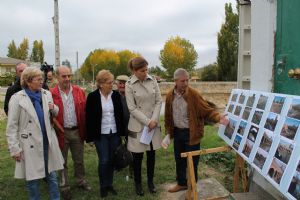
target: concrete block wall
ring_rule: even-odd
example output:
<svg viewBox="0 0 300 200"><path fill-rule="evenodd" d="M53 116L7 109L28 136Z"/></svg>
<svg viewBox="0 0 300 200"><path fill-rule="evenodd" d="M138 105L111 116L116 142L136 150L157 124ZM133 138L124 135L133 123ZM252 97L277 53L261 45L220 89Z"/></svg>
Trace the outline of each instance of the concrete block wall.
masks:
<svg viewBox="0 0 300 200"><path fill-rule="evenodd" d="M230 95L231 94L231 90L237 88L237 82L198 82L194 83L189 83L190 86L196 89L202 94L204 98L216 104L219 111L224 111ZM166 93L174 87L174 83L172 82L161 82L163 83L159 83L159 85L163 99L165 98Z"/></svg>

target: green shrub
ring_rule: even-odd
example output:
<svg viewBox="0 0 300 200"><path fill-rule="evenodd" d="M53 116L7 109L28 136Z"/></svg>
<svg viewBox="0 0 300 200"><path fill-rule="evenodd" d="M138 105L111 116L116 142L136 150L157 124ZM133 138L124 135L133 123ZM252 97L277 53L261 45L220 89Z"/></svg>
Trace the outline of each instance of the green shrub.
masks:
<svg viewBox="0 0 300 200"><path fill-rule="evenodd" d="M16 75L15 73L7 72L5 73L0 75L0 86L8 86L10 85L15 81Z"/></svg>

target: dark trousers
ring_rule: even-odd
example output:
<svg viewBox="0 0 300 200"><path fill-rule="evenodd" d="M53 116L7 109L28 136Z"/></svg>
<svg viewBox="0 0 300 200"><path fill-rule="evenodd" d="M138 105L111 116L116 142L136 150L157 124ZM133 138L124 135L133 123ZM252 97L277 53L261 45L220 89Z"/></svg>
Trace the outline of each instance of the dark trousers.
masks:
<svg viewBox="0 0 300 200"><path fill-rule="evenodd" d="M141 169L143 157L144 152L141 153L132 153L133 157L133 164L134 178L135 184L141 184L142 179L141 176ZM147 177L148 183L152 183L153 181L154 174L155 160L155 150L150 150L152 151L146 151L147 157Z"/></svg>
<svg viewBox="0 0 300 200"><path fill-rule="evenodd" d="M100 185L101 188L112 186L113 180L113 174L114 170L113 161L113 155L116 149L119 145L121 141L119 136L115 133L113 134L102 134L101 136L101 140L98 140L94 142L96 147L97 152L99 161L98 166L98 173Z"/></svg>
<svg viewBox="0 0 300 200"><path fill-rule="evenodd" d="M194 151L196 150L200 150L200 143L199 143L195 145L189 145L189 129L184 129L174 128L174 153L176 164L176 178L178 185L185 186L187 185L186 170L187 166L187 162L186 158L182 158L180 154L184 152ZM198 179L197 173L199 158L201 156L193 156L193 159L194 171L196 182Z"/></svg>

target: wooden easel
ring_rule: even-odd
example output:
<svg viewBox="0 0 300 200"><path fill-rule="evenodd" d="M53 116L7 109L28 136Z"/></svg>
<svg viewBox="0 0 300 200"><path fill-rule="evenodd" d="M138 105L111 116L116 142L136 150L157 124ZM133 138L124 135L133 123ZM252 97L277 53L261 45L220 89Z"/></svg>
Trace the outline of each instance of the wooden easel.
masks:
<svg viewBox="0 0 300 200"><path fill-rule="evenodd" d="M227 152L231 151L231 147L227 146L226 146L214 148L209 149L205 149L201 150L182 153L181 152L181 157L187 157L187 169L188 189L186 193L186 199L191 200L198 200L198 195L194 172L193 159L192 157L198 155L203 155L212 153L223 152ZM242 157L241 157L237 154L235 162L235 169L233 183L233 192L237 192L238 190L238 186L239 178L241 175L242 179L242 185L244 192L248 191L248 183L247 178L246 171L244 167L244 161ZM216 200L221 198L217 197L216 198L212 198L209 200Z"/></svg>

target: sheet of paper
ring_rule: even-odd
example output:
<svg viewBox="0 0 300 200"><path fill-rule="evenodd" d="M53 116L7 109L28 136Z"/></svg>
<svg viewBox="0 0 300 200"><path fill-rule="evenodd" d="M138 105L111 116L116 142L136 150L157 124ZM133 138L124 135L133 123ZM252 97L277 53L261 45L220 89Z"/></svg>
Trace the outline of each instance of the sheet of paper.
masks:
<svg viewBox="0 0 300 200"><path fill-rule="evenodd" d="M152 140L153 135L155 130L155 128L153 129L149 132L149 128L146 126L145 126L142 132L142 134L140 140L141 143L149 145Z"/></svg>

